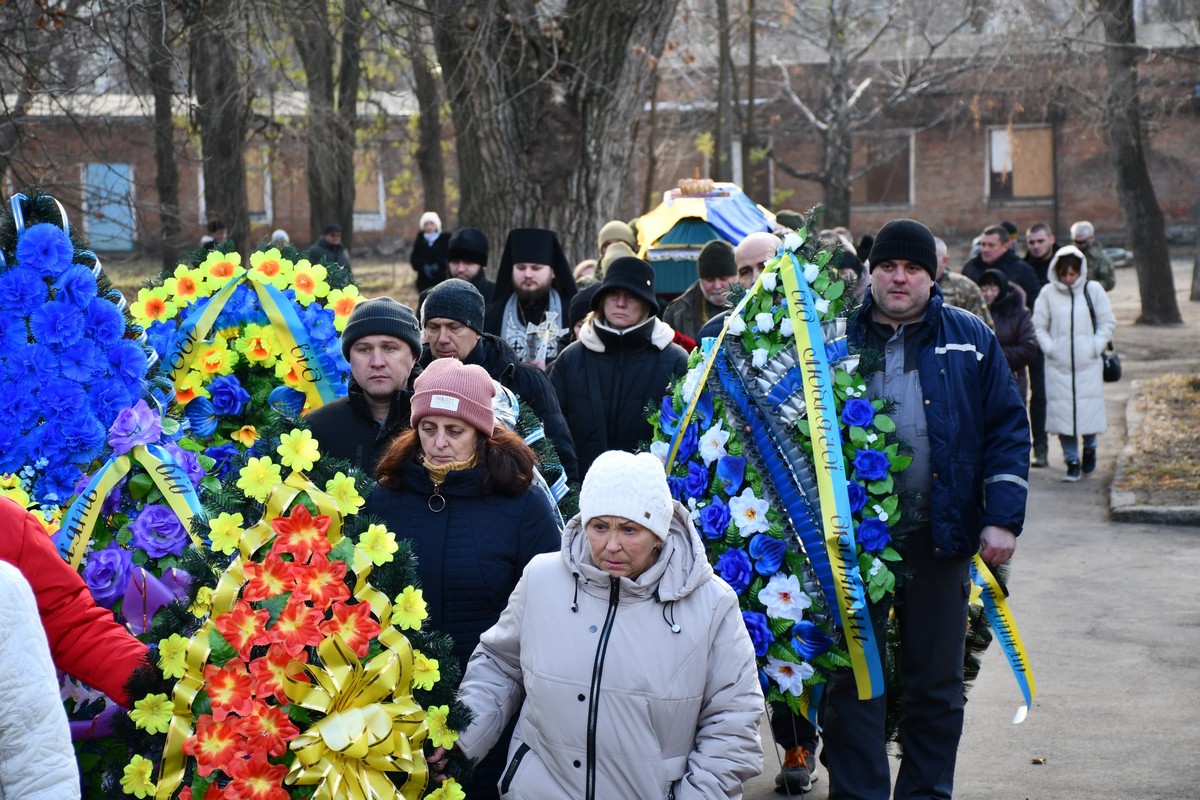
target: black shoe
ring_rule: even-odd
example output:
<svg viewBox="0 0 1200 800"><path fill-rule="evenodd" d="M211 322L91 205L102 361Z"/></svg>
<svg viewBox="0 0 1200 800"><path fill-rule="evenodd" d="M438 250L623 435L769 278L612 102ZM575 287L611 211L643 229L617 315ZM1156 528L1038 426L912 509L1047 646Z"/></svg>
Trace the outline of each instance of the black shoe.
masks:
<svg viewBox="0 0 1200 800"><path fill-rule="evenodd" d="M1090 475L1095 472L1096 466L1096 450L1093 448L1086 448L1083 450L1082 463L1082 471L1083 475Z"/></svg>
<svg viewBox="0 0 1200 800"><path fill-rule="evenodd" d="M813 779L812 774L812 763L813 753L806 748L799 746L787 750L783 767L776 778L776 793L785 794L800 794L808 792L811 788Z"/></svg>
<svg viewBox="0 0 1200 800"><path fill-rule="evenodd" d="M1034 457L1031 462L1031 466L1037 468L1044 468L1048 466L1048 445L1034 445Z"/></svg>
<svg viewBox="0 0 1200 800"><path fill-rule="evenodd" d="M1078 482L1081 477L1081 467L1079 462L1075 461L1076 462L1067 462L1067 472L1062 478L1062 482Z"/></svg>

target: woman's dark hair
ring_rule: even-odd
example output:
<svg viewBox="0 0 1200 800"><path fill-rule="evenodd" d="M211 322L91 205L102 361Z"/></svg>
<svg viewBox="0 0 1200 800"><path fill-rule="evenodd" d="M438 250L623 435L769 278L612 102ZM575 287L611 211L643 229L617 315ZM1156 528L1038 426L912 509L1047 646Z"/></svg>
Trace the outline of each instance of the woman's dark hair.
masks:
<svg viewBox="0 0 1200 800"><path fill-rule="evenodd" d="M1082 271L1082 263L1078 256L1067 254L1059 257L1055 264L1055 273L1058 274L1068 267L1073 267L1077 270Z"/></svg>
<svg viewBox="0 0 1200 800"><path fill-rule="evenodd" d="M478 436L476 447L477 466L485 470L483 487L488 491L507 496L518 496L532 484L537 458L533 450L517 435L505 427L497 425L490 437ZM389 446L377 465L375 477L386 488L399 489L399 477L409 464L421 457L422 449L418 431L411 428L403 431Z"/></svg>

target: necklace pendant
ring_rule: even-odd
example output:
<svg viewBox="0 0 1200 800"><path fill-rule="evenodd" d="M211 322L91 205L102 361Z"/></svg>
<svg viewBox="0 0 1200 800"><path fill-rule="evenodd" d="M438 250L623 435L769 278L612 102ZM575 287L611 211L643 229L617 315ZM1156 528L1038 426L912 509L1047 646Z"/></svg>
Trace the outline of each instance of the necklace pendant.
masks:
<svg viewBox="0 0 1200 800"><path fill-rule="evenodd" d="M427 505L430 510L435 513L439 513L445 509L447 502L444 496L443 496L435 490L434 494L429 497Z"/></svg>

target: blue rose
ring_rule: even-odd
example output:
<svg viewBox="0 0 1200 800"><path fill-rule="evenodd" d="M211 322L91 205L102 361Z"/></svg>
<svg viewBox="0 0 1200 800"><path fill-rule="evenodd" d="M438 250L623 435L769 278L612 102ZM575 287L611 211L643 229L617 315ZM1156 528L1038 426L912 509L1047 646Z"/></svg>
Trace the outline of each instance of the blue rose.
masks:
<svg viewBox="0 0 1200 800"><path fill-rule="evenodd" d="M686 498L702 499L708 493L709 477L706 467L695 462L688 462L688 474L685 479L684 490Z"/></svg>
<svg viewBox="0 0 1200 800"><path fill-rule="evenodd" d="M686 478L678 476L668 476L667 481L669 490L673 498L680 502L686 502L684 498L684 493Z"/></svg>
<svg viewBox="0 0 1200 800"><path fill-rule="evenodd" d="M681 438L676 461L681 462L689 461L696 452L699 444L700 432L697 422L694 421L689 424Z"/></svg>
<svg viewBox="0 0 1200 800"><path fill-rule="evenodd" d="M92 553L82 573L83 578L96 602L104 607L112 608L127 588L132 567L131 554L115 544L104 550Z"/></svg>
<svg viewBox="0 0 1200 800"><path fill-rule="evenodd" d="M873 422L875 411L873 405L868 401L856 398L851 398L846 401L841 414L841 421L848 426L856 426L866 429Z"/></svg>
<svg viewBox="0 0 1200 800"><path fill-rule="evenodd" d="M717 559L716 571L730 586L737 594L741 594L747 588L753 577L753 570L748 555L742 549L729 549Z"/></svg>
<svg viewBox="0 0 1200 800"><path fill-rule="evenodd" d="M774 636L766 616L759 612L749 612L743 611L742 615L745 626L753 644L756 656L765 656L769 647L774 641Z"/></svg>
<svg viewBox="0 0 1200 800"><path fill-rule="evenodd" d="M887 455L880 451L869 449L858 449L853 462L857 477L867 481L883 480L888 474L889 463Z"/></svg>
<svg viewBox="0 0 1200 800"><path fill-rule="evenodd" d="M187 533L179 519L169 507L153 504L144 507L139 515L130 525L130 530L133 534L132 545L141 549L153 558L161 558L168 555L179 554L187 547L188 541Z"/></svg>
<svg viewBox="0 0 1200 800"><path fill-rule="evenodd" d="M732 519L731 512L727 503L716 497L713 502L700 511L701 532L707 539L718 539L723 537Z"/></svg>
<svg viewBox="0 0 1200 800"><path fill-rule="evenodd" d="M878 554L890 543L890 534L887 524L876 518L867 518L860 523L856 532L856 541L867 553Z"/></svg>
<svg viewBox="0 0 1200 800"><path fill-rule="evenodd" d="M215 461L213 469L218 478L224 479L236 464L241 451L237 444L231 442L218 446L207 448L204 453Z"/></svg>
<svg viewBox="0 0 1200 800"><path fill-rule="evenodd" d="M856 513L862 510L865 506L868 496L864 487L856 481L848 481L847 490L848 497L852 513Z"/></svg>
<svg viewBox="0 0 1200 800"><path fill-rule="evenodd" d="M208 389L213 408L218 415L227 416L236 416L240 414L250 399L250 395L241 385L236 376L232 375L223 375L213 380L209 385Z"/></svg>
<svg viewBox="0 0 1200 800"><path fill-rule="evenodd" d="M771 576L778 572L783 560L788 545L783 541L766 534L757 534L751 541L748 549L750 555L754 560L754 568L757 573L764 576Z"/></svg>
<svg viewBox="0 0 1200 800"><path fill-rule="evenodd" d="M744 480L746 461L745 457L731 456L724 456L717 461L716 478L723 484L726 495L731 497L737 494L741 488Z"/></svg>
<svg viewBox="0 0 1200 800"><path fill-rule="evenodd" d="M814 623L808 620L804 620L794 625L791 633L793 650L804 660L810 660L820 655L828 650L832 644L830 637Z"/></svg>

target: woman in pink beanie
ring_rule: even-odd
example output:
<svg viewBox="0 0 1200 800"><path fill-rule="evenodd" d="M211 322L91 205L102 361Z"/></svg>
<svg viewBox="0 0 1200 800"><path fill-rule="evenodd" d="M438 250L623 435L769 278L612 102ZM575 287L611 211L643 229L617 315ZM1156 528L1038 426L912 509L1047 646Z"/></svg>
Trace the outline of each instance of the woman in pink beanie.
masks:
<svg viewBox="0 0 1200 800"><path fill-rule="evenodd" d="M410 415L413 428L400 434L381 458L376 474L379 483L366 502L365 513L380 517L399 538L410 539L429 616L427 627L453 636L457 668L463 667L484 632L497 621L526 564L537 554L559 550L561 538L556 517L544 492L532 485L536 456L521 438L496 421L491 404L496 389L484 368L446 358L433 361L415 381ZM496 757L482 762L465 788L471 798L498 797L495 790L506 749L498 747Z"/></svg>

